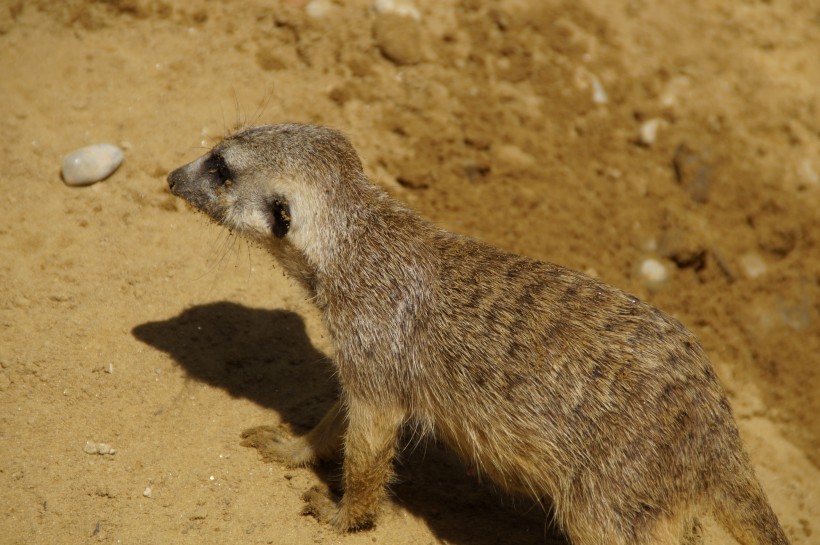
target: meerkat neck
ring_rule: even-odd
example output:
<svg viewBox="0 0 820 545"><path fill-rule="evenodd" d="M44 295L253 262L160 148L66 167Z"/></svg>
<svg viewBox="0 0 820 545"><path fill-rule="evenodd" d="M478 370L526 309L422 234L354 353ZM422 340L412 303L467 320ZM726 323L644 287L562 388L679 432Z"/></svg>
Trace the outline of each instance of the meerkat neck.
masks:
<svg viewBox="0 0 820 545"><path fill-rule="evenodd" d="M318 289L327 293L352 295L365 298L376 297L386 289L396 296L402 291L404 299L425 282L430 285L433 265L429 248L425 250L427 235L431 228L428 223L390 197L382 190L372 186L365 189L366 205L348 209L345 228L336 233L333 248L326 252L323 266L316 269L315 281ZM385 300L373 304L388 304Z"/></svg>

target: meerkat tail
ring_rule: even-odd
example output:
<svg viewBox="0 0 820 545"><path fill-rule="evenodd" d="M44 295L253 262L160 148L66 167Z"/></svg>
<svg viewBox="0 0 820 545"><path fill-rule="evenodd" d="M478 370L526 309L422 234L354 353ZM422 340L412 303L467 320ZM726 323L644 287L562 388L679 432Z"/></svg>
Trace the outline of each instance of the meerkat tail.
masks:
<svg viewBox="0 0 820 545"><path fill-rule="evenodd" d="M712 498L716 517L736 539L744 545L789 545L789 542L748 462L744 460L734 459L723 472L713 491Z"/></svg>

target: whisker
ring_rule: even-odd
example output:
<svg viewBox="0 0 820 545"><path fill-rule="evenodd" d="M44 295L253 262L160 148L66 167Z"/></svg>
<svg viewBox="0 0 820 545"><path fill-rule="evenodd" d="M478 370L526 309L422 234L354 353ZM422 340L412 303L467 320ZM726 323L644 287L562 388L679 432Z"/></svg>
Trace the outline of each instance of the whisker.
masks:
<svg viewBox="0 0 820 545"><path fill-rule="evenodd" d="M270 105L273 95L273 90L270 91L266 91L256 109L252 118L251 125L255 125L258 124Z"/></svg>
<svg viewBox="0 0 820 545"><path fill-rule="evenodd" d="M221 272L225 270L226 259L231 249L235 247L235 235L230 231L226 231L226 235L222 241L219 251L219 257L216 263L217 272Z"/></svg>
<svg viewBox="0 0 820 545"><path fill-rule="evenodd" d="M228 129L226 124L225 111L224 107L220 104L220 109L222 117L222 129L221 134L222 132L223 137L228 134Z"/></svg>
<svg viewBox="0 0 820 545"><path fill-rule="evenodd" d="M235 119L234 126L232 130L232 134L240 131L246 127L245 119L238 96L234 87L233 91L234 99L235 115Z"/></svg>
<svg viewBox="0 0 820 545"><path fill-rule="evenodd" d="M246 281L249 283L251 278L251 274L253 267L251 256L250 245L246 240L244 244L246 252L248 263L247 271L248 270Z"/></svg>

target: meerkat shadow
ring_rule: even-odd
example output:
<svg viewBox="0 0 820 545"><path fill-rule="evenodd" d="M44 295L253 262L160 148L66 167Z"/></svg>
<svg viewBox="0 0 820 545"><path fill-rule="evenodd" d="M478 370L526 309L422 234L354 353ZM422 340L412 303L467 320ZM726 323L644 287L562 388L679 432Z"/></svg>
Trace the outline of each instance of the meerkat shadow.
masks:
<svg viewBox="0 0 820 545"><path fill-rule="evenodd" d="M190 307L177 316L165 320L145 323L133 328L132 334L142 342L169 354L192 378L225 390L234 397L247 399L279 413L283 422L297 433L304 432L317 422L338 396L338 387L328 357L315 348L307 334L302 317L290 311L251 308L230 302L218 302Z"/></svg>
<svg viewBox="0 0 820 545"><path fill-rule="evenodd" d="M307 334L302 316L289 311L252 308L229 302L217 302L191 307L169 319L144 323L133 328L132 333L138 340L170 355L191 378L225 390L234 397L248 399L279 414L284 424L297 434L305 433L316 424L337 399L339 389L330 359L315 347ZM448 543L484 545L511 543L526 545L568 545L549 524L550 516L541 506L533 506L531 500L514 498L479 484L457 457L430 439L418 443L408 434L403 455L396 462L397 481L392 488L392 505L406 510L423 519L436 536ZM330 488L339 492L339 467L331 462L315 468L314 474ZM237 422L237 442L242 431L265 422ZM389 525L390 516L380 518L376 526Z"/></svg>
<svg viewBox="0 0 820 545"><path fill-rule="evenodd" d="M429 529L444 543L479 545L515 544L520 545L571 545L570 541L552 524L551 504L537 505L532 499L508 494L487 483L481 483L479 478L449 449L433 441L414 447L412 438L405 442L410 446L396 464L397 481L392 487L392 503L405 509L424 519Z"/></svg>

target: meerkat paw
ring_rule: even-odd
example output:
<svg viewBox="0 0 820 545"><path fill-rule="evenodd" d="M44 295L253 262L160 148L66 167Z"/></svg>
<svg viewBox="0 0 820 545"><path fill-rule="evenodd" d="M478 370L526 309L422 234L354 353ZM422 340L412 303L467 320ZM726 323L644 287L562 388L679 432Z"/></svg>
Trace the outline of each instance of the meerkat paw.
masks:
<svg viewBox="0 0 820 545"><path fill-rule="evenodd" d="M294 438L279 428L271 426L259 426L243 431L241 445L257 449L264 462L272 462L283 463L289 467L301 467L313 464L317 461L314 449L308 441L301 437Z"/></svg>
<svg viewBox="0 0 820 545"><path fill-rule="evenodd" d="M355 513L343 502L337 502L328 491L319 486L314 486L301 497L306 504L301 513L306 516L312 516L322 523L329 524L341 533L354 532L373 528L375 521L375 514L370 512Z"/></svg>

